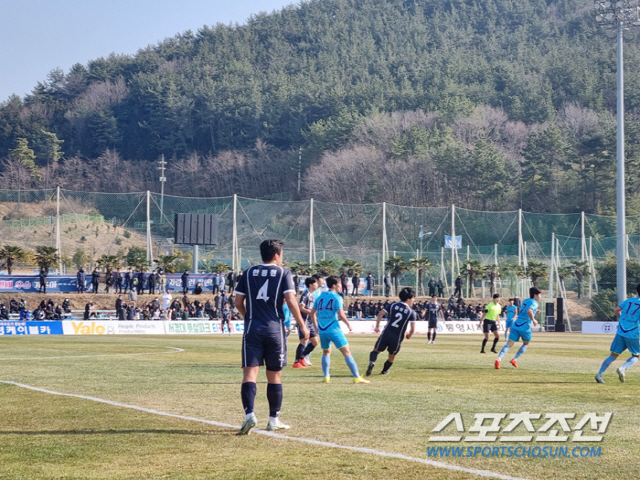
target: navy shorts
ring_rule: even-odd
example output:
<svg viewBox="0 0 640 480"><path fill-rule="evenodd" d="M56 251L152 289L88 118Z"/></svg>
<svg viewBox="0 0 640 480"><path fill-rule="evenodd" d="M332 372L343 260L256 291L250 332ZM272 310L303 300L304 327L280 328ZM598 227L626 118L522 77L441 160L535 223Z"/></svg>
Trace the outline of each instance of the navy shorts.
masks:
<svg viewBox="0 0 640 480"><path fill-rule="evenodd" d="M252 332L249 334L245 333L243 336L242 353L242 367L253 367L266 365L266 369L270 371L281 371L287 364L287 347L284 329L280 332L270 333L258 333Z"/></svg>
<svg viewBox="0 0 640 480"><path fill-rule="evenodd" d="M400 351L402 341L402 337L386 335L382 334L379 338L374 346L374 350L381 352L387 349L390 355L395 355Z"/></svg>
<svg viewBox="0 0 640 480"><path fill-rule="evenodd" d="M428 328L430 329L439 327L438 326L438 320L437 318L435 319L429 319L428 322Z"/></svg>
<svg viewBox="0 0 640 480"><path fill-rule="evenodd" d="M305 322L305 324L309 331L309 338L317 337L318 335L314 325L313 322L309 321L310 322ZM299 328L298 331L299 339L302 340L303 336L301 331Z"/></svg>

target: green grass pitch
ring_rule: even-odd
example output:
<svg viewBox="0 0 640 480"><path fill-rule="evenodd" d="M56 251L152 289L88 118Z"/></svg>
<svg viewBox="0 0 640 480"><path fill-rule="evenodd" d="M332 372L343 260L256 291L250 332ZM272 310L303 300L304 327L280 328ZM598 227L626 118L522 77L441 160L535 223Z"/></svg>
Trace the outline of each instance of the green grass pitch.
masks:
<svg viewBox="0 0 640 480"><path fill-rule="evenodd" d="M536 333L517 370L504 361L501 371L493 369L494 354L479 354L481 336L441 335L431 346L424 335L405 341L389 376L378 375L387 353L380 354L370 385L354 385L339 351L332 352L332 383L323 384L319 350L312 354L313 367L302 370L287 367L283 375L284 393L282 420L293 427L282 436L297 437L425 459L468 468L459 472L407 459L395 458L256 434L237 438L234 429L116 406L85 399L35 391L5 383L0 384L0 479L256 479L260 478L395 479L481 479L476 470L525 479L640 479L640 408L640 365L630 370L623 385L614 371L629 355L625 354L606 372L604 385L594 383L594 375L608 352L611 336ZM240 400L240 337L198 336L59 337L0 337L0 380L15 382L47 390L97 398L163 412L239 426L244 417ZM614 413L602 442L588 445L600 447L600 457L521 457L430 458L427 451L434 446L501 447L504 443L429 443L432 429L450 413L461 412L467 432L477 413L576 413L572 426L588 412ZM376 337L365 335L348 336L362 375ZM255 406L260 428L265 428L268 414L265 377L262 372ZM561 444L517 443L511 446L567 446L570 450L576 445L570 440ZM298 341L289 338L289 364ZM442 433L456 433L452 424ZM504 359L511 359L517 346Z"/></svg>

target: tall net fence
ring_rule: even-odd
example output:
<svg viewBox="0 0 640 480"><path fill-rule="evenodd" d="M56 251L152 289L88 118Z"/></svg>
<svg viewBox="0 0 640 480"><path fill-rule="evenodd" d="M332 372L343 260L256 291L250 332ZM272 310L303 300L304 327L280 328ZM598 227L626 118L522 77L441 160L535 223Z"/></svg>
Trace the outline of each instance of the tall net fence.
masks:
<svg viewBox="0 0 640 480"><path fill-rule="evenodd" d="M526 293L526 288L534 282L554 295L564 294L590 298L595 317L609 317L615 300L616 272L616 217L583 214L549 215L517 211L487 212L450 207L410 207L387 204L351 205L310 200L298 201L253 199L237 197L199 198L170 196L147 192L116 194L49 189L21 191L0 190L0 242L31 249L43 245L58 246L70 269L75 261L93 262L101 255L127 255L133 247L145 252L153 261L160 255L180 255L184 265L193 260L191 246L174 245L174 217L176 213L210 213L218 215L218 245L199 248L199 270L209 271L224 264L241 269L260 262L259 243L266 238L283 238L286 245L285 258L288 264L299 268L311 263L309 270L324 269L337 274L343 265L354 266L365 277L370 271L380 286L387 271L397 274L399 284L418 287L427 294L430 279L444 282L446 294L450 294L458 274L465 282L464 295L487 296L495 289L507 296ZM628 217L626 222L628 258L628 287L631 294L640 279L640 217ZM403 265L394 272L387 262L394 257ZM532 265L541 270L537 278L531 278ZM421 265L416 259L427 259Z"/></svg>

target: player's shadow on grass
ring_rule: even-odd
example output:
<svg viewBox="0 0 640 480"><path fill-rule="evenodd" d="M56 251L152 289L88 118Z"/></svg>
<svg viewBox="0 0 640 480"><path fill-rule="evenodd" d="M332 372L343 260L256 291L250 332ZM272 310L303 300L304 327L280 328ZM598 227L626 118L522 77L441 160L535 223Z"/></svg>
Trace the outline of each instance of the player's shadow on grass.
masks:
<svg viewBox="0 0 640 480"><path fill-rule="evenodd" d="M170 430L164 429L130 429L128 430L61 430L39 431L0 431L0 435L81 435L125 435L134 434L187 435L192 435L197 436L217 434L224 434L227 432L209 431Z"/></svg>
<svg viewBox="0 0 640 480"><path fill-rule="evenodd" d="M591 383L595 384L595 382L591 381L590 382L580 381L508 381L504 383L515 384L570 384L580 384Z"/></svg>

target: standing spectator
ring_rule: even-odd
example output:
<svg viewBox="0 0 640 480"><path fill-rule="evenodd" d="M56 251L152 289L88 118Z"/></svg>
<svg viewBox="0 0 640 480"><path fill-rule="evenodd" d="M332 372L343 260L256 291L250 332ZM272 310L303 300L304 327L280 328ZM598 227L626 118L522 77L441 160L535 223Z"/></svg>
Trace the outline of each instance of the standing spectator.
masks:
<svg viewBox="0 0 640 480"><path fill-rule="evenodd" d="M429 296L432 297L435 295L436 295L436 290L437 284L433 276L431 278L428 283L429 292Z"/></svg>
<svg viewBox="0 0 640 480"><path fill-rule="evenodd" d="M384 279L385 292L385 296L388 298L390 294L392 287L392 280L390 274L391 273L387 273Z"/></svg>
<svg viewBox="0 0 640 480"><path fill-rule="evenodd" d="M106 287L106 293L108 294L110 290L110 289L114 284L114 276L113 272L109 269L107 269L105 281ZM115 294L115 289L114 292Z"/></svg>
<svg viewBox="0 0 640 480"><path fill-rule="evenodd" d="M77 287L78 293L84 293L85 289L86 281L86 274L83 267L80 267L79 271L77 273Z"/></svg>
<svg viewBox="0 0 640 480"><path fill-rule="evenodd" d="M220 319L220 315L221 309L223 305L221 302L221 295L216 294L214 297L214 302L215 314L216 318Z"/></svg>
<svg viewBox="0 0 640 480"><path fill-rule="evenodd" d="M160 292L164 292L167 290L166 283L167 282L164 270L160 269L159 269L157 273L157 285Z"/></svg>
<svg viewBox="0 0 640 480"><path fill-rule="evenodd" d="M227 281L228 287L228 293L230 294L234 292L236 280L236 276L233 270L231 270L228 275Z"/></svg>
<svg viewBox="0 0 640 480"><path fill-rule="evenodd" d="M166 289L162 297L162 310L166 310L170 308L171 303L172 299L172 296L169 289Z"/></svg>
<svg viewBox="0 0 640 480"><path fill-rule="evenodd" d="M137 303L134 302L130 303L127 309L126 319L129 320L134 320L138 319L135 317L139 317L139 309L136 308L136 304Z"/></svg>
<svg viewBox="0 0 640 480"><path fill-rule="evenodd" d="M100 275L97 268L94 268L93 272L92 273L91 283L92 287L92 293L97 294L98 292Z"/></svg>
<svg viewBox="0 0 640 480"><path fill-rule="evenodd" d="M437 282L438 297L444 297L444 283L442 279L439 279Z"/></svg>
<svg viewBox="0 0 640 480"><path fill-rule="evenodd" d="M368 296L371 297L373 296L373 292L375 287L375 280L371 272L370 271L366 279L367 288L368 292Z"/></svg>
<svg viewBox="0 0 640 480"><path fill-rule="evenodd" d="M212 279L212 293L215 295L219 290L219 286L218 282L220 274L221 273L214 273Z"/></svg>
<svg viewBox="0 0 640 480"><path fill-rule="evenodd" d="M448 302L448 312L453 315L456 311L456 307L457 303L454 295L453 294L449 297Z"/></svg>
<svg viewBox="0 0 640 480"><path fill-rule="evenodd" d="M341 294L343 298L347 296L348 292L348 278L344 270L341 270L340 280L342 286L342 290Z"/></svg>
<svg viewBox="0 0 640 480"><path fill-rule="evenodd" d="M153 296L156 292L157 273L155 269L154 269L151 273L148 278L149 286L149 294Z"/></svg>
<svg viewBox="0 0 640 480"><path fill-rule="evenodd" d="M121 295L120 294L116 300L115 305L116 315L118 315L121 310L122 310L124 302Z"/></svg>
<svg viewBox="0 0 640 480"><path fill-rule="evenodd" d="M293 277L293 279L295 290L295 291L296 296L299 292L299 278L297 273L297 271Z"/></svg>
<svg viewBox="0 0 640 480"><path fill-rule="evenodd" d="M185 296L188 292L189 288L188 289L189 281L189 274L188 270L185 270L181 277L182 287L183 293Z"/></svg>
<svg viewBox="0 0 640 480"><path fill-rule="evenodd" d="M352 278L352 293L351 295L356 297L358 296L358 292L360 279L357 273L358 272L355 272Z"/></svg>
<svg viewBox="0 0 640 480"><path fill-rule="evenodd" d="M462 298L462 290L463 282L460 275L459 277L459 274L455 281L455 286L454 295L455 297L457 293L458 298Z"/></svg>
<svg viewBox="0 0 640 480"><path fill-rule="evenodd" d="M140 295L144 293L145 281L145 277L144 270L142 267L137 275L138 282L137 285L137 294Z"/></svg>
<svg viewBox="0 0 640 480"><path fill-rule="evenodd" d="M120 268L117 268L115 274L114 272L115 284L115 293L122 294L123 292L123 276L120 270Z"/></svg>
<svg viewBox="0 0 640 480"><path fill-rule="evenodd" d="M130 291L132 288L133 273L131 268L129 268L129 270L124 274L125 286L124 293L127 293L128 289Z"/></svg>
<svg viewBox="0 0 640 480"><path fill-rule="evenodd" d="M39 293L43 293L46 294L47 280L48 272L43 266L40 270L39 275L39 283L40 281Z"/></svg>
<svg viewBox="0 0 640 480"><path fill-rule="evenodd" d="M218 288L221 293L224 289L225 283L225 277L221 272L218 277Z"/></svg>

